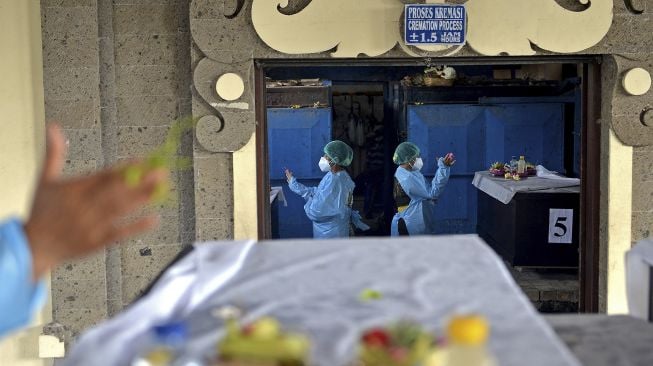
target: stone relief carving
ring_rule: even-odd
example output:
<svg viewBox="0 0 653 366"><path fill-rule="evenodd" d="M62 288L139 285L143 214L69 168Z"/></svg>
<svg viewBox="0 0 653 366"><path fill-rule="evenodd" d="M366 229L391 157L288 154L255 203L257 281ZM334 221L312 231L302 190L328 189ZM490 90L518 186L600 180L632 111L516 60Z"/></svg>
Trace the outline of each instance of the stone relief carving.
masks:
<svg viewBox="0 0 653 366"><path fill-rule="evenodd" d="M246 144L255 128L253 106L252 59L290 57L322 57L330 55L334 57L382 56L403 54L425 57L454 55L461 47L406 47L401 40L403 3L416 2L444 2L448 0L250 0L193 0L191 15L191 30L194 43L200 51L194 72L198 103L206 102L197 111L202 115L218 117L207 119L197 133L207 135L197 139L207 150L215 152L235 151ZM469 15L468 44L462 53L468 56L474 51L484 55L508 54L513 55L531 55L542 50L563 53L579 52L600 43L610 29L613 18L613 0L470 0L465 2ZM626 97L618 80L621 76L615 76L615 102L617 112L612 124L621 140L630 145L653 143L650 131L651 118L650 103L640 97ZM227 72L235 72L242 76L245 82L246 93L236 101L227 103L216 95L214 86L218 77ZM639 0L623 0L633 17L640 17L646 5ZM592 48L589 53L610 53L610 44ZM636 133L625 132L635 122L640 130ZM365 13L374 15L362 20L355 16ZM624 103L630 106L627 112L620 105ZM643 53L651 52L644 46ZM325 20L339 20L334 23Z"/></svg>
<svg viewBox="0 0 653 366"><path fill-rule="evenodd" d="M605 88L604 93L604 110L602 114L604 119L611 119L611 125L618 138L625 144L631 146L644 146L653 145L653 123L651 113L653 106L650 101L653 96L653 90L648 90L644 95L629 95L620 81L627 74L628 70L645 65L653 65L653 55L643 55L635 57L620 55L606 55L602 67L602 82Z"/></svg>
<svg viewBox="0 0 653 366"><path fill-rule="evenodd" d="M356 57L360 54L371 56L378 56L392 49L399 40L399 26L400 16L403 10L403 4L396 0L314 0L302 10L293 15L286 15L280 12L278 8L286 8L290 0L254 0L252 4L252 23L260 39L273 49L288 54L320 53L334 49L333 57Z"/></svg>
<svg viewBox="0 0 653 366"><path fill-rule="evenodd" d="M243 8L245 4L245 0L237 0L236 3L236 7L233 13L229 14L224 14L225 18L229 19L233 19L239 15Z"/></svg>
<svg viewBox="0 0 653 366"><path fill-rule="evenodd" d="M356 57L361 54L377 56L389 51L401 41L400 32L404 2L396 0L313 0L302 10L292 15L284 15L278 10L288 6L290 0L252 0L252 23L260 39L273 49L286 54L320 53L334 49L333 57ZM483 55L497 55L504 52L511 55L531 55L536 53L532 45L554 52L567 53L578 52L596 45L607 33L611 26L613 4L611 0L578 0L588 8L578 12L568 10L551 0L470 0L465 3L468 13L468 27L467 40L472 49Z"/></svg>
<svg viewBox="0 0 653 366"><path fill-rule="evenodd" d="M631 13L636 14L642 14L644 11L644 5L643 1L637 0L624 0L625 5L626 7Z"/></svg>
<svg viewBox="0 0 653 366"><path fill-rule="evenodd" d="M205 57L197 63L193 75L193 82L195 90L204 103L204 108L212 110L211 114L200 114L195 117L201 117L195 130L197 140L204 149L213 152L231 152L239 150L248 142L255 128L255 121L253 107L250 77L252 65L248 62L229 64L220 63ZM215 86L219 76L231 73L239 75L244 81L244 91L239 97L233 100L225 100L219 97Z"/></svg>
<svg viewBox="0 0 653 366"><path fill-rule="evenodd" d="M497 55L504 52L511 55L532 55L536 53L531 45L535 45L544 50L561 53L572 53L582 51L595 45L603 39L610 29L613 17L613 2L609 0L591 0L586 10L575 12L563 8L554 1L538 0L471 0L466 3L469 20L467 39L470 46L477 52L484 55Z"/></svg>

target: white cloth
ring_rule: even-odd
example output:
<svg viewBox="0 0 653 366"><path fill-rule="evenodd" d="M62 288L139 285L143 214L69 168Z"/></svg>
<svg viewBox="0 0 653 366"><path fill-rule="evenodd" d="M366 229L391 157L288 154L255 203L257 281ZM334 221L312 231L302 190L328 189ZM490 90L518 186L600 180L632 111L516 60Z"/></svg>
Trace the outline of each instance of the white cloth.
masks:
<svg viewBox="0 0 653 366"><path fill-rule="evenodd" d="M417 321L430 331L441 336L449 316L458 313L479 313L487 317L491 325L490 348L502 366L575 366L580 365L539 314L516 284L498 256L476 235L319 241L315 240L233 243L220 242L196 245L196 250L168 270L150 293L127 310L83 335L62 365L94 365L100 359L105 366L128 364L130 358L143 349L146 331L153 324L171 320L186 320L191 328L192 341L188 345L188 351L195 355L212 354L223 330L221 320L210 315L225 306L237 306L244 311L244 323L268 314L278 318L286 329L303 332L312 340L312 366L345 366L353 360L359 335L366 329L402 319ZM359 294L366 289L380 291L382 299L362 301Z"/></svg>
<svg viewBox="0 0 653 366"><path fill-rule="evenodd" d="M629 312L631 316L643 319L648 320L649 314L650 298L653 294L650 293L653 284L650 283L651 279L651 272L653 269L653 240L649 239L640 242L626 253L626 275L627 293Z"/></svg>
<svg viewBox="0 0 653 366"><path fill-rule="evenodd" d="M559 175L555 172L550 171L541 165L536 165L536 171L537 177L541 178L550 179L567 182L571 184L580 185L580 179L576 178L564 177Z"/></svg>
<svg viewBox="0 0 653 366"><path fill-rule="evenodd" d="M270 204L272 204L276 198L280 201L279 202L283 203L284 207L287 207L287 202L283 191L283 187L279 186L274 186L276 187L271 187L270 192Z"/></svg>
<svg viewBox="0 0 653 366"><path fill-rule="evenodd" d="M555 193L579 193L579 183L572 181L542 178L535 176L528 177L519 181L516 181L502 177L494 177L488 172L487 171L476 172L472 183L475 187L501 202L505 204L509 203L517 193L522 192Z"/></svg>

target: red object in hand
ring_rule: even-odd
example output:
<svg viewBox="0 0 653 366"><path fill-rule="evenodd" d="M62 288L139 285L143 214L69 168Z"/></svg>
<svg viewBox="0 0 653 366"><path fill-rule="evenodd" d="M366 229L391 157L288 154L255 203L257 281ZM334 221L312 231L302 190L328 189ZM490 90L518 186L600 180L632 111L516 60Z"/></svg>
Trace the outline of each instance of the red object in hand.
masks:
<svg viewBox="0 0 653 366"><path fill-rule="evenodd" d="M382 329L373 329L368 331L363 335L362 339L365 344L369 346L384 347L388 347L390 344L390 338L386 331Z"/></svg>
<svg viewBox="0 0 653 366"><path fill-rule="evenodd" d="M456 159L455 155L454 154L450 152L451 153L447 153L444 158L445 165L450 166L451 166L455 163Z"/></svg>

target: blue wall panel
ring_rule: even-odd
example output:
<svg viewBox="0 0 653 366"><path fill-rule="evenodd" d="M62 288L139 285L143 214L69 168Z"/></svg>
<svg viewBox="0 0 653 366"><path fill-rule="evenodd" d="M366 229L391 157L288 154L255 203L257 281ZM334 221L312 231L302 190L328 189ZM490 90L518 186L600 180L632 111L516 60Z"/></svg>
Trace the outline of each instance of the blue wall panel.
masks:
<svg viewBox="0 0 653 366"><path fill-rule="evenodd" d="M487 134L486 147L486 167L494 161L509 161L512 156L525 155L526 159L536 164L540 164L551 170L564 171L564 109L561 103L540 104L504 104L493 106L489 106L485 108Z"/></svg>
<svg viewBox="0 0 653 366"><path fill-rule="evenodd" d="M280 108L268 108L267 115L269 158L269 167L270 179L285 179L283 170L286 166L293 171L296 177L303 179L320 179L324 175L319 169L317 164L323 153L324 146L331 140L332 120L332 110L328 108L304 108L300 109Z"/></svg>
<svg viewBox="0 0 653 366"><path fill-rule="evenodd" d="M408 106L408 140L419 146L424 164L423 173L427 176L435 175L436 165L436 159L451 151L457 155L456 174L471 174L481 168L485 159L484 155L485 151L478 148L483 146L484 109L470 105L423 105L421 106Z"/></svg>
<svg viewBox="0 0 653 366"><path fill-rule="evenodd" d="M436 168L435 158L451 151L456 154L457 162L452 169L449 183L437 204L436 217L440 233L473 233L476 229L477 191L471 184L475 172L486 170L493 161L508 161L512 155L526 155L527 160L542 164L552 170L562 171L564 166L564 130L563 105L559 103L502 103L489 105L451 104L417 105L408 106L407 116L408 126L408 140L415 143L421 148L424 164L423 173L429 178L434 175Z"/></svg>
<svg viewBox="0 0 653 366"><path fill-rule="evenodd" d="M312 227L312 223L307 217L304 210L305 200L291 191L288 187L286 180L271 180L271 186L282 186L288 206L285 206L281 203L278 204L277 212L278 220L272 220L278 223L278 228L272 228L272 232L277 232L278 236L272 238L276 239L281 238L285 239L290 238L312 238L313 234ZM303 184L310 186L317 186L321 180L298 180Z"/></svg>
<svg viewBox="0 0 653 366"><path fill-rule="evenodd" d="M317 186L324 175L319 169L318 162L323 155L323 148L331 140L332 122L332 110L328 108L304 108L300 109L280 108L268 108L267 115L269 158L269 170L271 186L282 186L288 203L287 208L280 204L277 211L278 217L278 228L272 228L279 233L279 238L312 238L312 223L306 216L303 207L305 202L303 198L290 191L286 182L284 172L285 167L291 169L300 182L308 186Z"/></svg>

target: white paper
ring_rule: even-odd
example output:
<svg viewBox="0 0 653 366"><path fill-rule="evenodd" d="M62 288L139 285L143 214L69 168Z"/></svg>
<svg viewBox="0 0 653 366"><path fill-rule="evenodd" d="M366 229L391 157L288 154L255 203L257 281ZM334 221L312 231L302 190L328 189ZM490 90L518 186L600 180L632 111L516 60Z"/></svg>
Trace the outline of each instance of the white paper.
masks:
<svg viewBox="0 0 653 366"><path fill-rule="evenodd" d="M537 165L536 169L537 175L537 177L548 179L563 181L576 184L579 185L581 180L577 178L573 178L563 177L559 175L555 172L550 171L541 165Z"/></svg>
<svg viewBox="0 0 653 366"><path fill-rule="evenodd" d="M574 214L573 209L559 209L551 208L549 215L549 229L548 242L550 243L571 244L573 235L573 218Z"/></svg>

